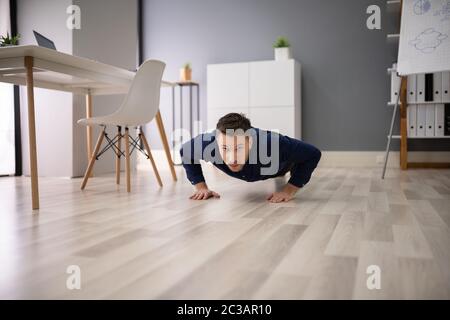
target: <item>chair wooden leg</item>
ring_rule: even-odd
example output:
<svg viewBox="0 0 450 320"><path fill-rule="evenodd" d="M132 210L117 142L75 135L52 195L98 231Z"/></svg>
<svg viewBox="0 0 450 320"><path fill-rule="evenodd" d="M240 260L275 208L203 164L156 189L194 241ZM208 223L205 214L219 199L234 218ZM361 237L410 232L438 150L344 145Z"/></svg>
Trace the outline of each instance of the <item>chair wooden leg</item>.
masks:
<svg viewBox="0 0 450 320"><path fill-rule="evenodd" d="M162 182L158 171L153 157L149 146L146 138L143 132L142 131L139 133L139 137L142 142L149 157L149 159L153 168L156 178L160 187L163 187Z"/></svg>
<svg viewBox="0 0 450 320"><path fill-rule="evenodd" d="M84 190L85 187L91 174L95 161L105 135L105 129L107 128L103 128L103 129L99 136L93 153L90 159L89 164L86 170L83 181L81 186L81 190Z"/></svg>
<svg viewBox="0 0 450 320"><path fill-rule="evenodd" d="M130 169L131 171L130 164L130 149L129 134L129 130L127 126L125 129L124 140L125 138L125 148L126 168L126 176L127 192L130 192L131 190L131 182Z"/></svg>
<svg viewBox="0 0 450 320"><path fill-rule="evenodd" d="M164 125L162 119L160 112L158 111L155 117L155 118L160 135L164 150L165 150L166 155L170 170L172 175L173 181L177 181L177 178L174 166L174 164L171 157L170 150L167 137L165 133Z"/></svg>
<svg viewBox="0 0 450 320"><path fill-rule="evenodd" d="M121 149L122 131L120 125L118 128L118 134L117 147L119 155L116 156L116 184L119 185L120 183L120 178L121 160L120 162L121 153L120 155Z"/></svg>

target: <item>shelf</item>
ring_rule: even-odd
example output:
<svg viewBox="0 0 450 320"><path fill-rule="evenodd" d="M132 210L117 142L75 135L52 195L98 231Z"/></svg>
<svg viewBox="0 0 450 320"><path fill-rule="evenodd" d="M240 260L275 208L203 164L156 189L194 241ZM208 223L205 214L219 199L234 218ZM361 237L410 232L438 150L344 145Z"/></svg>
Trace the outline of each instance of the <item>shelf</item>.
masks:
<svg viewBox="0 0 450 320"><path fill-rule="evenodd" d="M393 68L391 67L387 69L387 71L389 74L393 72L396 72L396 68Z"/></svg>
<svg viewBox="0 0 450 320"><path fill-rule="evenodd" d="M387 71L388 75L391 75L392 72L397 72L397 62L395 62L397 61L393 62L391 66L387 68Z"/></svg>
<svg viewBox="0 0 450 320"><path fill-rule="evenodd" d="M198 86L199 84L198 82L192 81L179 81L174 83L177 85L180 86Z"/></svg>
<svg viewBox="0 0 450 320"><path fill-rule="evenodd" d="M388 34L387 36L387 40L390 41L398 41L400 37L400 34Z"/></svg>
<svg viewBox="0 0 450 320"><path fill-rule="evenodd" d="M424 102L407 102L407 105L411 105L428 104L450 104L450 101L443 101L439 102L431 101L428 101ZM395 102L388 102L387 105L390 106L395 106ZM400 101L399 104L400 106Z"/></svg>
<svg viewBox="0 0 450 320"><path fill-rule="evenodd" d="M387 11L391 13L398 13L400 11L400 7L401 1L399 0L390 0L386 2L387 7Z"/></svg>
<svg viewBox="0 0 450 320"><path fill-rule="evenodd" d="M450 139L450 136L422 136L420 137L407 137L407 139ZM399 139L402 137L399 135L394 135L393 134L392 139ZM386 137L389 138L389 136Z"/></svg>

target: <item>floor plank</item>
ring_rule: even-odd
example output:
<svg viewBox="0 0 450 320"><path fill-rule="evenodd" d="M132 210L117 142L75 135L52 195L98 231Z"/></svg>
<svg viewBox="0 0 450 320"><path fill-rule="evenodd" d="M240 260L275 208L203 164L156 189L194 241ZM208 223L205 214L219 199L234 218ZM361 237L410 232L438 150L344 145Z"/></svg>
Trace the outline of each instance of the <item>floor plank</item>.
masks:
<svg viewBox="0 0 450 320"><path fill-rule="evenodd" d="M308 184L289 203L269 204L264 198L287 181L287 177L251 183L230 178L208 166L204 166L206 178L211 188L220 194L222 198L205 201L188 200L193 189L180 166L176 168L180 180L173 183L169 170L159 170L165 187L159 188L148 171L139 170L132 175L132 192L127 194L124 185L115 185L115 174L93 177L84 191L79 190L81 179L40 178L41 208L38 215L31 212L30 179L25 177L0 177L0 299L52 299L136 298L237 299L450 299L450 170L418 169L405 171L389 169L384 180L380 179L381 168L335 168L319 167ZM67 268L70 264L80 266L82 290L67 290ZM369 290L367 286L367 266L377 265L381 272L381 289Z"/></svg>

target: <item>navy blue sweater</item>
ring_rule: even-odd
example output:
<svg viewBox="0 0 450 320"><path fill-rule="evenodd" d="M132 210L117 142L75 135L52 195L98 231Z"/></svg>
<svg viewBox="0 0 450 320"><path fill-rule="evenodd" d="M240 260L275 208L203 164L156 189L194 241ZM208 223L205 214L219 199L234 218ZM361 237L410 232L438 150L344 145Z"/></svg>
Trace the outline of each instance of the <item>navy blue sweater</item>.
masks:
<svg viewBox="0 0 450 320"><path fill-rule="evenodd" d="M183 166L185 169L189 180L193 185L205 181L199 160L204 160L211 163L218 168L230 176L250 182L262 180L283 175L290 171L290 176L289 183L299 188L304 186L309 180L321 157L321 152L315 147L302 141L270 131L266 131L261 129L253 128L255 134L252 134L253 139L253 143L249 153L249 158L244 165L241 171L237 172L231 171L223 161L219 153L219 148L215 136L215 130L211 132L201 134L182 145L180 152L182 159Z"/></svg>

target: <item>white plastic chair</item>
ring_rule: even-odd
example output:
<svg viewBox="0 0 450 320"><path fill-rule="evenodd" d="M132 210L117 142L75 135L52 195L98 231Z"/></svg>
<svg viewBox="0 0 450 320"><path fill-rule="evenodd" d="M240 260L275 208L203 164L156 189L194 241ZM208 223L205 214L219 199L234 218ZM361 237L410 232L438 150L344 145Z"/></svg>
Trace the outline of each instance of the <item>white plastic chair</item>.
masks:
<svg viewBox="0 0 450 320"><path fill-rule="evenodd" d="M141 128L141 126L151 121L155 116L159 109L160 95L160 90L163 72L165 68L165 63L155 60L147 60L139 68L133 80L128 93L119 109L111 115L81 119L77 123L84 125L98 125L103 127L96 144L91 158L87 167L81 187L81 191L84 189L91 174L95 162L103 153L109 149L113 149L116 154L116 183L120 185L120 157L124 154L126 161L127 192L131 192L130 179L130 156L134 149L141 151L149 158L160 187L162 186L162 182L152 155L146 138ZM118 134L111 140L105 132L107 126L118 126ZM135 127L138 131L138 137L135 139L129 135L129 127ZM108 143L100 152L101 146L105 137ZM124 153L121 149L121 140L124 139L125 147ZM122 136L122 127L126 129ZM130 144L133 148L130 152ZM144 148L141 148L141 142Z"/></svg>

